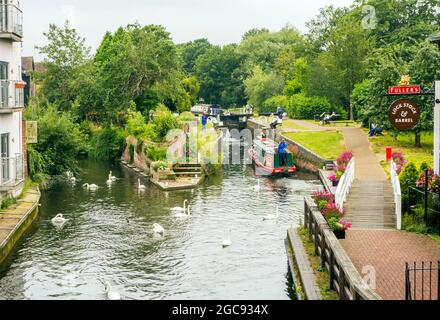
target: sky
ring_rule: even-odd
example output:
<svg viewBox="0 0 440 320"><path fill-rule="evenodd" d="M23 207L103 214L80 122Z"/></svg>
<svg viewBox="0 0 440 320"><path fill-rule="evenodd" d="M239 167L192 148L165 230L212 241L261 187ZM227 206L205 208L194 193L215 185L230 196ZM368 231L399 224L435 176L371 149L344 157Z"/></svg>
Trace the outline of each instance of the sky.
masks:
<svg viewBox="0 0 440 320"><path fill-rule="evenodd" d="M117 28L137 21L141 24L159 24L165 26L175 42L180 43L200 38L207 38L211 43L220 45L239 42L244 33L253 28L266 28L273 31L278 30L288 23L303 32L307 31L305 23L312 19L319 13L319 9L327 5L344 6L351 4L354 0L146 0L140 1L126 0L19 0L24 16L24 33L23 56L35 56L37 61L42 59L35 47L46 44L42 33L48 30L50 22L61 26L67 18L82 37L86 38L86 44L96 50L106 31L114 32Z"/></svg>

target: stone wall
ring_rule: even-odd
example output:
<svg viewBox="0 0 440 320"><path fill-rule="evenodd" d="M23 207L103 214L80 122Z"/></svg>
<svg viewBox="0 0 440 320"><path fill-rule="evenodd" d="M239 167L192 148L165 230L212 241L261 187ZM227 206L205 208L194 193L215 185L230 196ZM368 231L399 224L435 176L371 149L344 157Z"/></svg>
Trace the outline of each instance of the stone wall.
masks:
<svg viewBox="0 0 440 320"><path fill-rule="evenodd" d="M126 149L124 151L121 158L124 161L131 164L146 174L150 174L150 166L151 162L146 155L145 152L146 147L147 147L145 142L143 142L140 152L138 154L138 140L133 137L127 137L126 141L127 143ZM131 159L131 146L133 149L133 159Z"/></svg>

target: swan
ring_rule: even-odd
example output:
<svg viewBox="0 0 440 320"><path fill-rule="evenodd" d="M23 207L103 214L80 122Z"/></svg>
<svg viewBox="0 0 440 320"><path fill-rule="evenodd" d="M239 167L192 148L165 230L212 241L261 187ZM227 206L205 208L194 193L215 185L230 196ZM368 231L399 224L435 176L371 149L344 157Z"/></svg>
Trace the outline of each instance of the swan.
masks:
<svg viewBox="0 0 440 320"><path fill-rule="evenodd" d="M73 176L69 178L70 182L72 183L76 183L77 181L77 179Z"/></svg>
<svg viewBox="0 0 440 320"><path fill-rule="evenodd" d="M109 175L109 178L106 182L106 183L110 188L111 186L114 181L114 180L111 179Z"/></svg>
<svg viewBox="0 0 440 320"><path fill-rule="evenodd" d="M232 244L231 237L230 235L231 231L229 228L228 233L228 238L223 241L222 243L222 247L225 248L230 247Z"/></svg>
<svg viewBox="0 0 440 320"><path fill-rule="evenodd" d="M262 188L260 183L260 179L258 179L258 184L257 185L253 187L254 191L261 191Z"/></svg>
<svg viewBox="0 0 440 320"><path fill-rule="evenodd" d="M187 208L186 213L184 212L179 212L174 215L175 218L190 218L192 216L191 213L191 207L190 204Z"/></svg>
<svg viewBox="0 0 440 320"><path fill-rule="evenodd" d="M165 231L163 227L160 225L156 223L153 226L153 231L155 234L159 234L163 235Z"/></svg>
<svg viewBox="0 0 440 320"><path fill-rule="evenodd" d="M68 220L64 218L65 217L61 214L59 214L55 216L51 221L53 225L62 227Z"/></svg>
<svg viewBox="0 0 440 320"><path fill-rule="evenodd" d="M276 209L276 214L274 215L275 214L270 214L264 217L263 220L263 221L270 220L278 220L280 215L279 212L279 206L277 206Z"/></svg>
<svg viewBox="0 0 440 320"><path fill-rule="evenodd" d="M180 207L177 207L171 208L171 211L175 213L178 212L182 212L183 214L186 210L187 209L186 206L188 202L188 200L184 200L183 207L184 208Z"/></svg>
<svg viewBox="0 0 440 320"><path fill-rule="evenodd" d="M138 179L138 187L139 191L144 191L146 190L146 186L141 184L140 179Z"/></svg>
<svg viewBox="0 0 440 320"><path fill-rule="evenodd" d="M109 174L109 180L111 180L113 182L117 180L117 178L116 177L112 175L112 171L110 171Z"/></svg>
<svg viewBox="0 0 440 320"><path fill-rule="evenodd" d="M112 288L109 282L107 281L105 285L105 289L107 294L107 298L110 300L122 300L120 294L117 292L112 290Z"/></svg>
<svg viewBox="0 0 440 320"><path fill-rule="evenodd" d="M96 191L99 187L95 184L90 184L86 183L82 186L85 188L87 188L87 190L94 191Z"/></svg>

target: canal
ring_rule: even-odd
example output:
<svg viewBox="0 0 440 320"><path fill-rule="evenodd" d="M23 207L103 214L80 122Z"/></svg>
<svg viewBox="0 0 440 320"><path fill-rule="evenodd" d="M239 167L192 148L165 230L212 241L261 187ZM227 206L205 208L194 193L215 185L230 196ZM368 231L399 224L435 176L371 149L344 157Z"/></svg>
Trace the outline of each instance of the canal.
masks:
<svg viewBox="0 0 440 320"><path fill-rule="evenodd" d="M62 178L49 190L42 193L40 217L31 231L0 271L0 299L106 299L104 284L108 280L124 299L289 299L293 297L284 244L287 229L298 224L302 216L303 196L317 189L319 182L312 176L300 176L295 179L261 179L262 191L254 192L254 186L258 184L252 167L240 165L226 167L221 176L209 179L201 186L193 191L163 192L145 180L141 180L148 188L141 194L137 189L137 174L119 165L87 160L81 162L80 181L74 186ZM185 199L189 200L193 217L186 220L176 220L170 213L170 207L182 206ZM69 220L61 231L51 225L51 219L60 212ZM166 229L164 237L154 236L151 227L155 222L161 224ZM277 204L281 208L279 221L262 221L265 215L276 212ZM110 169L118 179L110 189L105 183ZM82 188L82 183L96 183L101 187L94 193ZM231 229L232 247L225 249L220 244L228 237L228 229Z"/></svg>

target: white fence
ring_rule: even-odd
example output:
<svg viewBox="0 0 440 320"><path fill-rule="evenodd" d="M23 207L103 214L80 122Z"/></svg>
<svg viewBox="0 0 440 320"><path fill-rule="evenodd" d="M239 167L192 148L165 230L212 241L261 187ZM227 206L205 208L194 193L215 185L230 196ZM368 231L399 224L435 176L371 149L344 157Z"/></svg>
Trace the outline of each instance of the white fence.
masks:
<svg viewBox="0 0 440 320"><path fill-rule="evenodd" d="M391 182L393 187L394 197L395 206L396 220L397 229L401 231L402 219L402 205L401 192L401 188L399 178L397 172L397 167L394 161L391 161L391 165L390 172Z"/></svg>
<svg viewBox="0 0 440 320"><path fill-rule="evenodd" d="M336 191L335 196L335 202L339 209L343 210L345 202L355 178L355 158L353 158L349 163L346 170L344 174L341 178Z"/></svg>

